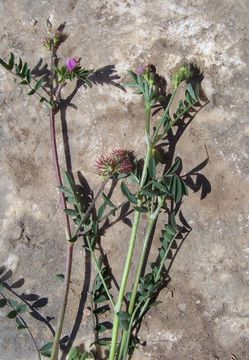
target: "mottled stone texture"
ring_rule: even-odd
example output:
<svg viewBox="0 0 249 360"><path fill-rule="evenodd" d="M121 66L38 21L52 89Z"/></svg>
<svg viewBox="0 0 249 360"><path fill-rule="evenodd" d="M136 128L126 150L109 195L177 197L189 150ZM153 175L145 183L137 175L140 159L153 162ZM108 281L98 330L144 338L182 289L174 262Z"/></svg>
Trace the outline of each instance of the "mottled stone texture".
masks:
<svg viewBox="0 0 249 360"><path fill-rule="evenodd" d="M211 183L211 192L201 197L201 189L184 200L183 213L193 229L181 248L171 269L171 281L160 295L161 304L149 311L139 337L148 344L136 352L135 359L200 360L231 359L233 353L237 360L249 359L249 310L248 175L248 157L249 129L248 120L249 82L249 28L248 4L246 0L208 0L150 0L91 1L69 0L13 0L1 0L0 5L0 56L6 58L10 50L27 60L34 67L41 57L44 65L49 59L46 50L41 48L40 39L44 33L46 18L58 25L66 21L67 42L58 51L63 62L69 56L79 56L86 67L98 69L106 66L104 74L97 77L97 84L91 89L80 88L72 100L73 106L66 110L67 128L73 173L82 172L95 191L98 181L92 171L92 162L97 154L121 146L134 150L141 157L144 150L142 102L140 98L122 90L117 84L125 79L126 69L153 62L169 83L171 70L183 61L194 61L204 72L203 87L210 102L196 117L180 139L176 152L183 159L185 173L206 160L206 148L209 155L209 162L201 172ZM48 298L48 305L42 309L47 314L56 315L60 303L62 286L54 276L64 271L65 249L63 222L59 207L51 160L48 115L34 97L27 97L24 89L19 87L14 79L0 68L0 141L1 151L0 206L1 218L0 261L13 270L12 282L23 276L25 283L18 291L32 292ZM14 323L6 319L1 310L0 360L36 360L34 349L25 330L18 332ZM81 244L77 242L70 294L70 304L64 334L68 333L73 326L79 303L85 274L89 277L90 263L85 261ZM123 255L127 246L129 227L121 222L106 232L103 242L118 277L122 271ZM93 337L89 317L83 318L75 343L91 341ZM50 335L45 326L32 320L31 326L40 346L50 339ZM72 83L62 94L65 98L75 88ZM59 150L64 169L63 147L59 135ZM159 234L158 230L152 250L155 255ZM56 122L60 132L61 126L59 115ZM144 232L144 221L140 230L140 238Z"/></svg>

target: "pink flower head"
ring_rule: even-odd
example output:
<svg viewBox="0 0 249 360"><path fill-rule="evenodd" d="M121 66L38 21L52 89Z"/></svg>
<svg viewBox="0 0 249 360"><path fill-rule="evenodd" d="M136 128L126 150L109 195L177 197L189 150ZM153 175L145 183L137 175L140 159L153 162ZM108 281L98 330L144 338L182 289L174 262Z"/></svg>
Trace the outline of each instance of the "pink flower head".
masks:
<svg viewBox="0 0 249 360"><path fill-rule="evenodd" d="M95 172L99 175L105 177L111 176L119 174L129 174L132 170L132 163L130 158L132 153L128 151L123 149L114 149L111 153L107 155L103 155L99 156L95 164Z"/></svg>
<svg viewBox="0 0 249 360"><path fill-rule="evenodd" d="M136 69L135 73L138 75L143 75L147 69L147 65L143 65L145 66L141 66Z"/></svg>
<svg viewBox="0 0 249 360"><path fill-rule="evenodd" d="M75 68L79 66L80 61L81 60L75 57L73 58L69 58L66 63L67 70L70 72L74 71Z"/></svg>

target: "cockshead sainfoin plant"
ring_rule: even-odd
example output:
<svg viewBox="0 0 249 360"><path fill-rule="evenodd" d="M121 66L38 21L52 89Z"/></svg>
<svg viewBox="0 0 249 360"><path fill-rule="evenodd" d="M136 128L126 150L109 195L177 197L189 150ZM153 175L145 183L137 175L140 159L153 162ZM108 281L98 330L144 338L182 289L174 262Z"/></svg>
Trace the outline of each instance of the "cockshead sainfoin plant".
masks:
<svg viewBox="0 0 249 360"><path fill-rule="evenodd" d="M70 81L76 80L91 87L94 71L82 68L80 58L73 56L61 64L57 57L58 46L68 38L61 30L53 28L49 20L47 26L47 34L42 40L42 44L47 48L50 55L49 75L36 76L31 70L28 64L11 53L8 61L0 59L0 64L18 79L20 85L28 88L28 95L36 95L49 113L51 141L55 174L66 230L66 269L63 277L64 285L61 308L57 321L56 332L48 320L44 321L51 331L52 335L51 341L40 348L23 316L24 312L30 312L32 308L29 301L24 299L20 302L10 299L6 293L12 290L5 281L0 282L0 307L10 307L8 317L16 320L19 329L27 329L37 351L37 357L46 356L53 360L58 360L62 331L68 296L74 245L76 241L81 241L86 251L90 254L96 270L96 276L92 286L93 307L91 311L96 318L105 311L109 314L111 326L107 327L104 323L98 323L95 328L96 340L88 350L82 352L77 346L65 349L69 360L101 359L104 352L109 360L124 360L131 356L139 341L137 333L144 316L156 301L157 295L164 286L167 273L165 265L173 244L180 235L183 227L177 224L183 197L189 194L184 176L180 175L182 163L179 157L165 164L163 160L170 143L169 137L183 120L201 106L199 96L199 82L193 79L193 68L184 63L173 75L171 91L166 94L162 78L157 74L154 65L141 66L135 71L128 71L131 81L123 86L134 88L136 94L142 96L145 115L143 136L146 143L146 152L143 159L137 159L131 148L132 143L127 143L127 149L115 148L109 153L99 155L93 167L93 176L99 176L102 181L98 190L87 207L83 201L73 174L66 170L62 176L56 137L55 120L62 103L61 89ZM113 292L111 268L103 258L108 256L99 253L99 246L105 221L111 217L118 217L119 211L128 204L131 208L132 223L130 239L123 239L127 245L127 252L124 256L124 266L119 285ZM135 273L130 272L135 248L138 241L138 233L142 214L145 214L147 221L146 231L137 261ZM163 222L157 259L148 265L148 255L156 226ZM124 202L115 205L104 190L113 179L125 198ZM185 82L185 96L179 102L173 114L171 106L179 88ZM102 332L110 336L102 338ZM128 290L128 283L132 283L132 287Z"/></svg>

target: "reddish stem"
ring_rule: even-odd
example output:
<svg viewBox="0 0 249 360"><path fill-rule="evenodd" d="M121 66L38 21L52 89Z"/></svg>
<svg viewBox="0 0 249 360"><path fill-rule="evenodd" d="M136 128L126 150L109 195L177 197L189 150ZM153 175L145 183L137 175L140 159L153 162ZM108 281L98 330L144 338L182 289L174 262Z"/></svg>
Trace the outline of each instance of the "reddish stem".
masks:
<svg viewBox="0 0 249 360"><path fill-rule="evenodd" d="M59 318L58 320L56 332L54 340L52 352L51 356L51 360L56 360L58 357L58 350L64 319L67 304L69 288L71 274L73 251L73 243L68 242L67 247L67 253L66 266L64 287L63 300ZM55 120L55 109L51 109L50 114L50 126L51 142L53 158L53 162L55 171L57 186L62 186L62 182L59 161L57 147L56 139ZM67 237L68 241L71 237L71 231L69 219L67 215L64 211L67 207L65 198L64 194L60 191L60 203L63 210L66 227Z"/></svg>
<svg viewBox="0 0 249 360"><path fill-rule="evenodd" d="M56 138L55 121L55 109L51 109L50 114L50 124L51 144L52 148L53 160L54 167L56 179L57 187L62 186L62 181L60 168L58 155ZM60 202L64 215L66 226L67 236L69 240L71 237L71 232L69 219L68 215L64 212L64 209L68 209L67 208L65 197L63 193L59 191L60 201Z"/></svg>

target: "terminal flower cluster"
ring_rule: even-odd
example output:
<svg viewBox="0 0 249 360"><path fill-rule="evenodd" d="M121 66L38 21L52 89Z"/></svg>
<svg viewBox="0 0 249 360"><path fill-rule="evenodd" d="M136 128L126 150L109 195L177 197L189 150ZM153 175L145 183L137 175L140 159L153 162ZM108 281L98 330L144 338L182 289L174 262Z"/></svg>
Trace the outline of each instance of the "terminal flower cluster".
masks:
<svg viewBox="0 0 249 360"><path fill-rule="evenodd" d="M127 174L131 173L133 167L131 159L131 152L127 150L121 149L114 149L110 154L104 155L99 156L95 163L94 168L95 166L95 172L99 175L105 177L109 177L120 174Z"/></svg>

